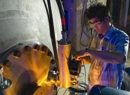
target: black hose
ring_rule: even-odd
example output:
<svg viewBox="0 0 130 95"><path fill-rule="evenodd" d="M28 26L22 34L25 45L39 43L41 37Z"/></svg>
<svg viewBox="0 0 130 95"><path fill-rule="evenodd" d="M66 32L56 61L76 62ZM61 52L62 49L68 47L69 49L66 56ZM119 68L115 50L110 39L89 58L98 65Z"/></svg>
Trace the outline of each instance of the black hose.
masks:
<svg viewBox="0 0 130 95"><path fill-rule="evenodd" d="M66 32L66 26L65 15L63 7L61 0L56 0L59 10L61 18L62 24L62 32Z"/></svg>
<svg viewBox="0 0 130 95"><path fill-rule="evenodd" d="M56 45L55 33L54 32L55 30L54 30L53 16L52 16L52 8L51 8L51 3L50 0L47 0L47 3L48 3L48 9L47 9L47 6L45 0L43 0L43 3L44 3L46 10L47 13L48 19L49 20L49 27L50 27L50 36L51 36L51 42L52 42L53 50L54 51L54 56L57 62L58 63L58 54L57 54L57 46ZM58 66L58 64L57 65ZM48 10L49 10L49 11Z"/></svg>

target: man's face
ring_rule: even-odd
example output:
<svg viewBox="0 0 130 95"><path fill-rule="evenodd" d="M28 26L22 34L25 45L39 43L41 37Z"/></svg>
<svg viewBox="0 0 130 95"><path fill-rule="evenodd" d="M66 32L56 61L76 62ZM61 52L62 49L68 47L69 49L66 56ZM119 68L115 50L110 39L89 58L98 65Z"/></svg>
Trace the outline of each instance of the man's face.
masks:
<svg viewBox="0 0 130 95"><path fill-rule="evenodd" d="M94 29L98 34L102 34L103 33L105 29L103 28L105 28L105 24L103 20L97 18L93 18L89 20L90 24L90 27Z"/></svg>

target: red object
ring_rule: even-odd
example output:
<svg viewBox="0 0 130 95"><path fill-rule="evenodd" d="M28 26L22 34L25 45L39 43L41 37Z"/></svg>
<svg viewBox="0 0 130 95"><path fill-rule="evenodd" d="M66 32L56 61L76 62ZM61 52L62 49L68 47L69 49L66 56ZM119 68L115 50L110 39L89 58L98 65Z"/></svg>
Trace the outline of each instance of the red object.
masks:
<svg viewBox="0 0 130 95"><path fill-rule="evenodd" d="M62 25L65 25L66 23L65 18L62 18L61 21L62 21Z"/></svg>

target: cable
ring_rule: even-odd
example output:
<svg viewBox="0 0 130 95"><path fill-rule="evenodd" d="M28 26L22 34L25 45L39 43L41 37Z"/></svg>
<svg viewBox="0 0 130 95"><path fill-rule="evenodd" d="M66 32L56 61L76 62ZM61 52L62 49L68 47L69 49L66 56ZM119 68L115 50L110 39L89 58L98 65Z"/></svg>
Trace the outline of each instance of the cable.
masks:
<svg viewBox="0 0 130 95"><path fill-rule="evenodd" d="M85 18L84 12L86 8L88 0L84 0L83 8L82 13L81 20L82 22L81 23L82 31L81 29L80 43L82 46L89 48L91 44L91 42L93 38L93 30L91 28L87 27L88 25L87 21L88 22L87 20L86 22L86 16ZM86 45L82 43L81 39L82 41L82 39L82 35L85 34L87 38L88 36L90 40L88 45L87 43ZM97 3L97 1L92 1L90 0L90 5L87 6L89 6L94 3ZM86 30L84 30L85 27ZM85 32L86 31L88 32Z"/></svg>
<svg viewBox="0 0 130 95"><path fill-rule="evenodd" d="M86 74L86 70L85 65L83 65L85 74L84 73L85 77L85 84L86 82L86 76L87 78Z"/></svg>
<svg viewBox="0 0 130 95"><path fill-rule="evenodd" d="M62 33L61 31L62 35L62 39L57 43L61 44L65 44L63 45L70 43L70 40L69 42L68 38L67 34L68 36L66 29L66 22L64 14L65 16L64 11L61 1L62 0L56 0L57 2L60 13L62 26Z"/></svg>
<svg viewBox="0 0 130 95"><path fill-rule="evenodd" d="M86 8L87 2L89 0L84 0L83 9L82 9L81 22L81 33L80 40L80 44L85 47L88 47L87 43L86 45L83 44L81 40L82 40L82 38L83 32L86 36L87 37L91 38L91 36L89 36L88 29L89 28L85 28L87 32L87 34L84 30L86 20L85 22L85 19L84 12ZM92 34L92 33L91 32L91 34Z"/></svg>
<svg viewBox="0 0 130 95"><path fill-rule="evenodd" d="M84 76L84 73L82 72L80 72L79 77L80 78ZM80 75L81 74L83 75Z"/></svg>
<svg viewBox="0 0 130 95"><path fill-rule="evenodd" d="M68 88L64 91L63 95L65 95L65 94L68 89Z"/></svg>
<svg viewBox="0 0 130 95"><path fill-rule="evenodd" d="M49 13L47 7L45 0L43 0L43 4L44 3L47 14L48 18L50 18Z"/></svg>
<svg viewBox="0 0 130 95"><path fill-rule="evenodd" d="M58 95L58 93L61 88L60 86L59 90L58 88L55 95Z"/></svg>
<svg viewBox="0 0 130 95"><path fill-rule="evenodd" d="M58 63L58 58L57 49L55 36L54 31L54 26L52 13L51 4L50 0L47 0L49 12L48 13L47 6L45 0L43 0L43 2L45 6L48 18L49 22L50 31L50 35L53 48L54 54L54 56L57 62ZM57 67L58 65L57 63Z"/></svg>
<svg viewBox="0 0 130 95"><path fill-rule="evenodd" d="M86 79L87 75L86 74L86 70L85 65L82 65L83 68L84 66L84 73L83 74L85 78L85 82L86 84ZM82 75L81 77L83 77ZM80 77L79 76L79 78L80 78Z"/></svg>
<svg viewBox="0 0 130 95"><path fill-rule="evenodd" d="M64 11L61 1L62 0L56 0L56 2L57 2L60 14L62 23L62 29L63 31L61 32L66 32L66 25L65 18L64 14L65 16Z"/></svg>

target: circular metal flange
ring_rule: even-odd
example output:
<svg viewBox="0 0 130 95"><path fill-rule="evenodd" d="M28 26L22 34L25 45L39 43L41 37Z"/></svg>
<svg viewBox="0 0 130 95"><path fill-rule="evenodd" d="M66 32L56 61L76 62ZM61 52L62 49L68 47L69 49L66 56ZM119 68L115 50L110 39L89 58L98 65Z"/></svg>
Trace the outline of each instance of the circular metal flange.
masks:
<svg viewBox="0 0 130 95"><path fill-rule="evenodd" d="M22 45L19 47L15 47L13 50L11 47L11 52L9 49L8 51L10 52L5 52L7 57L4 59L3 63L4 69L3 76L11 80L12 82L12 83L11 87L3 91L1 95L21 95L28 84L32 83L32 82L37 84L38 88L36 90L35 88L34 94L29 94L32 95L43 95L41 90L43 89L42 87L46 81L48 76L48 73L51 67L51 63L54 58L53 59L53 55L49 48L42 44L38 43L34 43L32 44L28 44ZM43 90L48 90L48 88L43 88L45 89ZM54 63L53 66L55 66ZM44 47L44 51L43 49ZM7 55L8 53L8 57ZM37 94L38 93L40 94Z"/></svg>

